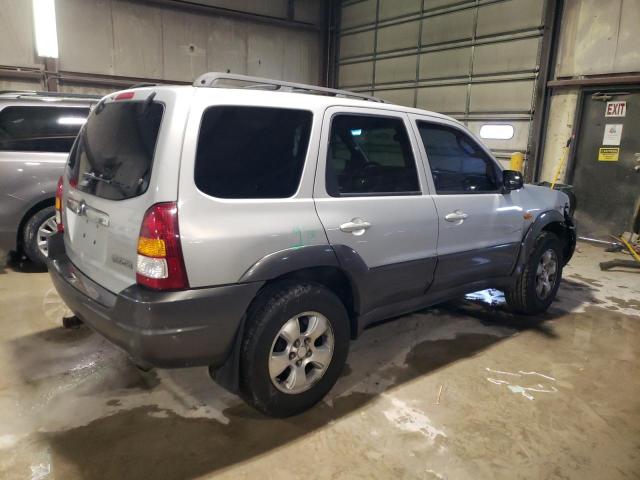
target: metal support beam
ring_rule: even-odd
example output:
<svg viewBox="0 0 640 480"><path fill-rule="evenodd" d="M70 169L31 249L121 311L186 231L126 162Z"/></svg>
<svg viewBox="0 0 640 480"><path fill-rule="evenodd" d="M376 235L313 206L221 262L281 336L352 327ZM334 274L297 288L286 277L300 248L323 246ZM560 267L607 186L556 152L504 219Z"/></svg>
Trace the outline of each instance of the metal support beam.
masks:
<svg viewBox="0 0 640 480"><path fill-rule="evenodd" d="M291 19L259 14L238 10L219 7L202 4L193 1L181 0L129 0L146 5L153 4L176 9L191 11L229 17L243 20L283 27L314 31L317 32L321 29L320 25L298 21Z"/></svg>
<svg viewBox="0 0 640 480"><path fill-rule="evenodd" d="M42 70L33 68L24 68L12 66L0 66L0 78L16 79L25 80L34 80L41 81L43 78L43 74Z"/></svg>
<svg viewBox="0 0 640 480"><path fill-rule="evenodd" d="M129 87L134 84L143 83L159 84L182 85L190 85L191 82L172 80L149 78L93 74L65 71L60 71L57 76L61 84L73 84L96 85L124 89Z"/></svg>
<svg viewBox="0 0 640 480"><path fill-rule="evenodd" d="M46 90L50 92L58 92L58 63L57 59L49 58L45 58L45 72L44 70L45 86Z"/></svg>
<svg viewBox="0 0 640 480"><path fill-rule="evenodd" d="M640 84L640 74L606 75L576 78L552 80L547 82L547 86L550 88L575 87L594 86L612 86L626 84Z"/></svg>
<svg viewBox="0 0 640 480"><path fill-rule="evenodd" d="M539 175L543 159L545 139L545 130L548 123L548 111L550 100L550 94L547 88L549 79L552 78L555 66L563 6L563 0L547 0L545 14L545 24L543 33L540 60L540 68L535 88L535 96L536 100L533 109L530 138L528 144L528 155L524 172L525 181L530 182L537 180Z"/></svg>
<svg viewBox="0 0 640 480"><path fill-rule="evenodd" d="M329 0L324 3L324 9L323 13L324 17L323 40L323 55L321 68L322 80L322 85L326 87L333 88L337 88L336 68L338 60L338 28L340 12L340 5L339 0Z"/></svg>

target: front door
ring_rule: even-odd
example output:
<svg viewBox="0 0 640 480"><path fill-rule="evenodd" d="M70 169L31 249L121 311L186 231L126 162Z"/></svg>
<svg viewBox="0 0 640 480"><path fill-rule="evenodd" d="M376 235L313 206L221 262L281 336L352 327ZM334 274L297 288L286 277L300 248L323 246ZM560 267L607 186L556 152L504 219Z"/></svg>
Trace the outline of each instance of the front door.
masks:
<svg viewBox="0 0 640 480"><path fill-rule="evenodd" d="M481 145L456 123L414 116L417 131L422 141L423 150L435 192L433 197L439 217L438 262L433 289L444 291L509 275L523 234L524 222L518 191L504 194L501 187L501 171L496 162Z"/></svg>
<svg viewBox="0 0 640 480"><path fill-rule="evenodd" d="M358 308L364 314L382 306L410 300L424 295L433 278L438 230L437 214L425 180L425 171L417 161L416 144L413 134L408 128L408 117L403 113L371 108L334 107L327 110L324 117L314 193L317 212L341 264L351 275L359 277Z"/></svg>
<svg viewBox="0 0 640 480"><path fill-rule="evenodd" d="M640 200L640 91L625 90L588 92L584 96L572 178L569 182L573 184L577 199L576 224L581 236L595 237L607 239L609 234L618 235L626 231L638 231Z"/></svg>

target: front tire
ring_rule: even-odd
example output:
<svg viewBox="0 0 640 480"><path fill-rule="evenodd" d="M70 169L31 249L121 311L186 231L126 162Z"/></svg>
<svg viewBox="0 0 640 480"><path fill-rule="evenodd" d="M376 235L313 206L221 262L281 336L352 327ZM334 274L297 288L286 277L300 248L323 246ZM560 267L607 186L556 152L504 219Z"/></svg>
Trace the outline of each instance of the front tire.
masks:
<svg viewBox="0 0 640 480"><path fill-rule="evenodd" d="M349 319L345 307L336 295L321 285L309 282L300 283L286 282L267 286L249 310L244 338L241 349L241 394L246 401L260 411L270 416L285 417L300 413L312 407L328 393L339 377L346 360L349 344Z"/></svg>
<svg viewBox="0 0 640 480"><path fill-rule="evenodd" d="M563 259L563 246L561 240L554 234L550 232L542 232L535 241L533 250L522 272L513 287L505 292L508 306L513 311L520 314L533 315L542 313L546 311L555 298L562 277Z"/></svg>
<svg viewBox="0 0 640 480"><path fill-rule="evenodd" d="M26 256L31 260L33 264L40 268L46 268L46 261L48 253L48 238L57 231L57 225L55 219L55 208L50 206L36 212L27 222L24 227L23 240L23 250Z"/></svg>

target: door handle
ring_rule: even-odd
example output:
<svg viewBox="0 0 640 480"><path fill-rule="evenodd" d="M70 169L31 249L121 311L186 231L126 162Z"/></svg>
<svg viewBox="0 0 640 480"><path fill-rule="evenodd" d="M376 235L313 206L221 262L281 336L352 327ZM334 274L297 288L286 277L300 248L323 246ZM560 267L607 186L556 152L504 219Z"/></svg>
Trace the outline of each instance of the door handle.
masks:
<svg viewBox="0 0 640 480"><path fill-rule="evenodd" d="M445 216L445 220L451 222L461 222L468 218L468 214L467 214L460 210L455 210L454 212L450 213Z"/></svg>
<svg viewBox="0 0 640 480"><path fill-rule="evenodd" d="M340 230L344 232L351 233L356 235L360 235L364 233L364 231L371 227L371 224L359 218L354 218L353 220L340 225Z"/></svg>

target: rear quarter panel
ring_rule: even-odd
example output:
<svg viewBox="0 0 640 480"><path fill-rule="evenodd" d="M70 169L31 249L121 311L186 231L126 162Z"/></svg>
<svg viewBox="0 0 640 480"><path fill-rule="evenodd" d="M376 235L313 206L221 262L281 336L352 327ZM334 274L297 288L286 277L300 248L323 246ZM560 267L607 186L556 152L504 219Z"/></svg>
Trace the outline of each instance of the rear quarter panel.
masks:
<svg viewBox="0 0 640 480"><path fill-rule="evenodd" d="M327 245L327 239L316 212L312 195L322 117L322 109L316 106L287 105L278 100L284 96L275 95L270 98L262 97L258 105L270 107L299 108L312 111L313 120L306 160L298 190L293 197L285 199L222 199L212 197L198 190L194 178L194 170L199 131L202 115L205 109L214 105L244 105L253 106L257 104L251 91L237 93L216 89L196 89L186 131L181 163L179 186L179 224L183 251L190 287L197 287L235 283L258 261L269 254L291 248L313 245Z"/></svg>

